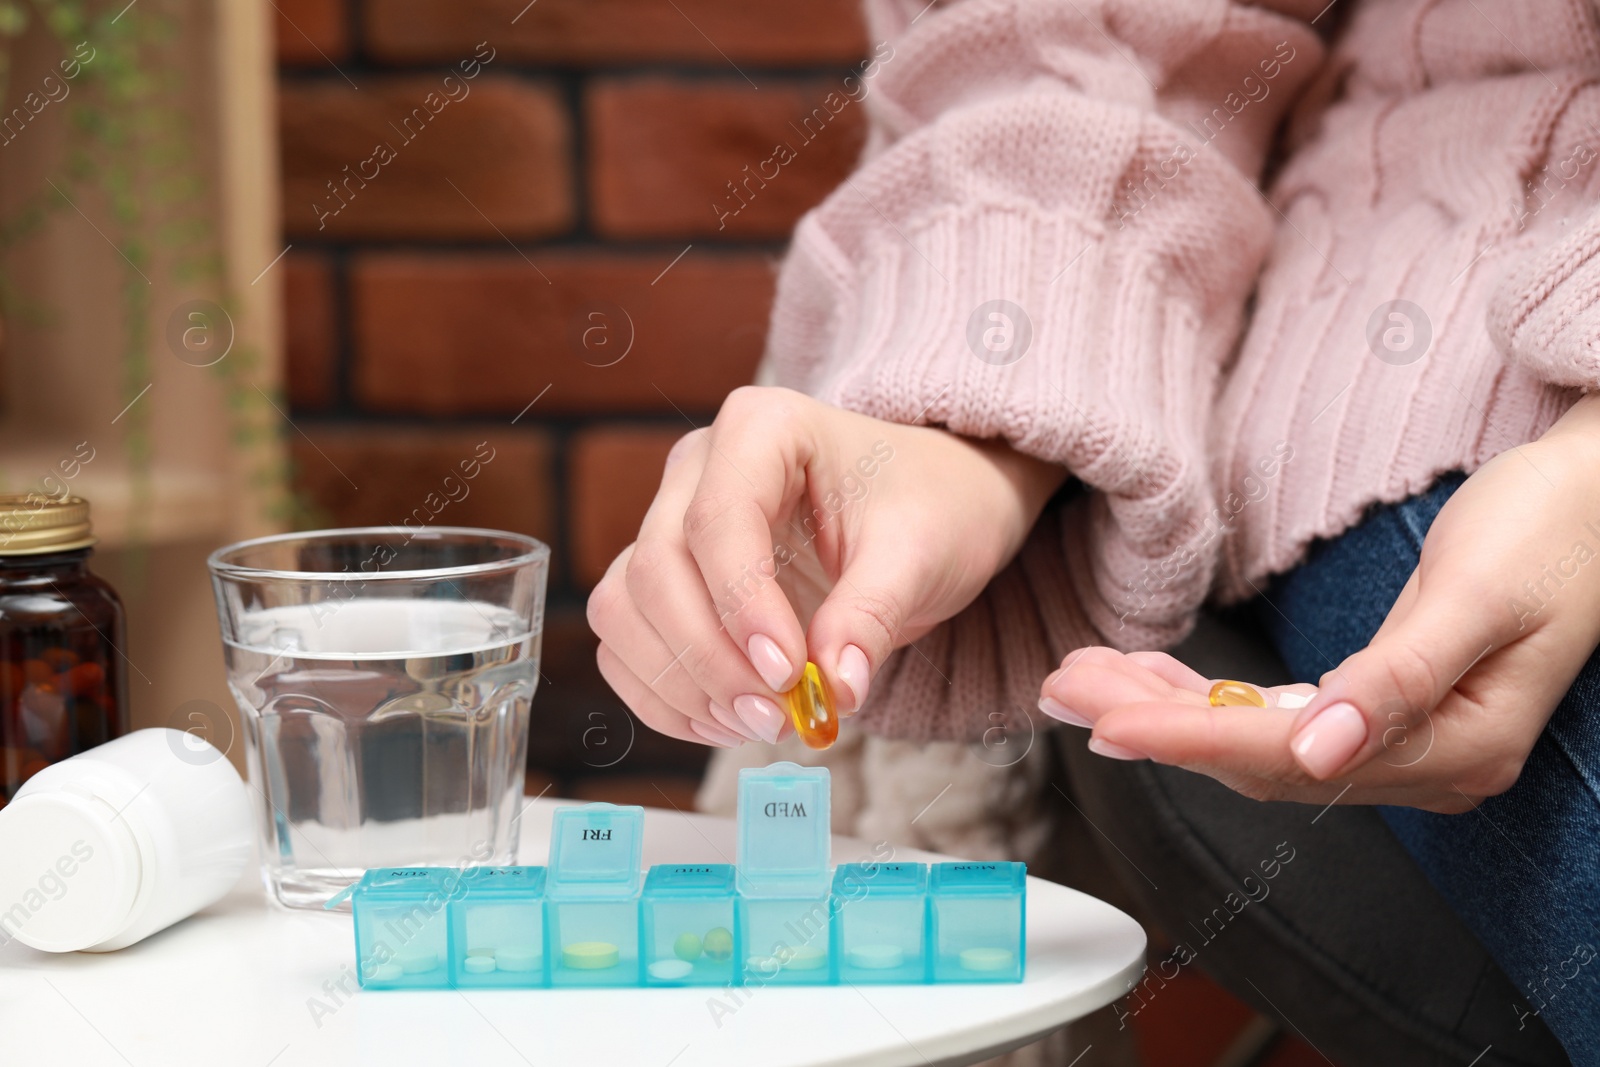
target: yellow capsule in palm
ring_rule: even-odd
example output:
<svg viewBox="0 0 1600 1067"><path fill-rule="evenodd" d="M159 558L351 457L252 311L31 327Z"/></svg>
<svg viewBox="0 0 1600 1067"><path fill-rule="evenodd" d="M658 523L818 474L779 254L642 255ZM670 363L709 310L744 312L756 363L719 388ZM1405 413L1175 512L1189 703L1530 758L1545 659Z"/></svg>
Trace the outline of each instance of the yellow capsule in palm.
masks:
<svg viewBox="0 0 1600 1067"><path fill-rule="evenodd" d="M800 680L786 695L790 718L797 733L805 744L814 749L827 749L834 743L838 734L838 721L833 700L826 683L816 665L808 660Z"/></svg>
<svg viewBox="0 0 1600 1067"><path fill-rule="evenodd" d="M1257 689L1245 683L1232 680L1219 680L1210 688L1208 700L1211 706L1242 706L1267 707L1267 700Z"/></svg>

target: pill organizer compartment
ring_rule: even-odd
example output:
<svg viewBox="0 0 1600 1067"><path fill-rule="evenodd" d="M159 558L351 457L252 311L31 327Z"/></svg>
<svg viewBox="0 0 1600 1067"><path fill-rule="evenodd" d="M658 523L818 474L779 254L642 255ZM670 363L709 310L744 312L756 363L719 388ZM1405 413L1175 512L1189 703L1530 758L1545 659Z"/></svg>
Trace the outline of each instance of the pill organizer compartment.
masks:
<svg viewBox="0 0 1600 1067"><path fill-rule="evenodd" d="M389 989L447 988L449 984L448 945L448 902L459 889L461 871L447 868L381 868L367 871L350 893L353 909L359 981L364 988Z"/></svg>
<svg viewBox="0 0 1600 1067"><path fill-rule="evenodd" d="M928 867L922 863L866 863L840 864L833 879L833 950L841 980L852 984L919 983L931 980L926 951Z"/></svg>
<svg viewBox="0 0 1600 1067"><path fill-rule="evenodd" d="M831 950L829 770L781 762L762 768L741 769L738 784L738 910L742 935L741 954L742 979L745 985L794 984L828 984L838 981Z"/></svg>
<svg viewBox="0 0 1600 1067"><path fill-rule="evenodd" d="M644 886L641 909L645 985L650 986L699 985L726 985L735 981L739 946L734 867L727 864L652 865Z"/></svg>
<svg viewBox="0 0 1600 1067"><path fill-rule="evenodd" d="M543 867L474 867L463 871L458 895L449 904L450 953L450 981L456 988L534 988L548 984L544 946L544 899L547 870Z"/></svg>
<svg viewBox="0 0 1600 1067"><path fill-rule="evenodd" d="M934 865L929 876L930 943L933 953L933 980L937 982L1014 982L1022 980L1025 960L1025 865L1017 862L953 862Z"/></svg>
<svg viewBox="0 0 1600 1067"><path fill-rule="evenodd" d="M551 983L556 986L635 986L642 983L639 949L639 911L643 879L642 856L643 808L599 803L578 807L560 807L554 814L546 888L546 937Z"/></svg>

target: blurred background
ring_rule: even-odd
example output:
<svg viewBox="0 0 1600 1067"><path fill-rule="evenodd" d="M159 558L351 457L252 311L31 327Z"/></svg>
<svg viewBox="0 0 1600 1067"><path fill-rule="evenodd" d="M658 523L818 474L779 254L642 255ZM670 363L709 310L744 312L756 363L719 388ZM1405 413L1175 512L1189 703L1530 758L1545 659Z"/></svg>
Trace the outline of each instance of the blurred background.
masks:
<svg viewBox="0 0 1600 1067"><path fill-rule="evenodd" d="M562 793L661 805L658 784L688 807L706 750L653 735L632 735L630 723L597 674L583 608L587 592L636 533L672 442L712 417L729 389L751 381L762 347L777 261L794 222L846 176L864 138L859 105L843 108L772 182L741 184L868 52L855 0L817 0L803 5L714 2L542 0L533 5L443 0L277 0L276 27L284 231L285 385L290 415L304 432L289 439L295 488L320 522L348 525L395 522L419 506L459 459L487 440L497 456L462 499L434 521L511 529L540 537L554 548L550 610L530 769ZM358 171L381 141L398 156L366 184ZM401 123L433 91L448 103L429 123ZM482 65L468 81L461 60Z"/></svg>
<svg viewBox="0 0 1600 1067"><path fill-rule="evenodd" d="M0 126L0 491L67 488L90 499L101 544L93 564L125 598L133 725L202 726L221 748L235 735L204 556L227 541L293 527L403 523L494 527L536 535L554 548L543 667L530 746L528 793L691 808L707 750L644 732L600 680L583 608L587 592L635 535L672 442L711 419L728 390L751 380L761 353L777 263L795 221L844 179L864 143L861 104L823 105L871 49L854 0L785 4L722 0L119 0L109 3L0 0L6 88ZM1308 1047L1286 1040L1267 1058L1229 1059L1260 1020L1190 967L1161 997L1125 1020L1145 1064L1322 1063ZM444 477L475 457L482 467L463 493L446 490ZM774 179L753 173L781 142L797 149Z"/></svg>

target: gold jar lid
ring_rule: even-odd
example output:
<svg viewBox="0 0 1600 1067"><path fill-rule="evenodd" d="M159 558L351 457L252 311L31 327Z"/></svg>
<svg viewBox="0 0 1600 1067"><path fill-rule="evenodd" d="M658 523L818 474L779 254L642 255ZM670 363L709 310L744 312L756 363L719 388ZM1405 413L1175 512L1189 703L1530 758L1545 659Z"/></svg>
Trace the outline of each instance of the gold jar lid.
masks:
<svg viewBox="0 0 1600 1067"><path fill-rule="evenodd" d="M0 556L45 554L85 548L94 544L88 501L76 496L59 498L36 492L22 494L0 494Z"/></svg>

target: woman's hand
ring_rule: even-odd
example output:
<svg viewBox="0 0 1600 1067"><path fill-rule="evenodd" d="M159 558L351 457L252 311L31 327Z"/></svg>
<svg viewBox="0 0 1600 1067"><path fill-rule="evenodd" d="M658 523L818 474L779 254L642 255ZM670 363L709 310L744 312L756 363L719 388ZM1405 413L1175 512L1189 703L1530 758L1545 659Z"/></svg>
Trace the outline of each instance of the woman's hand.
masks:
<svg viewBox="0 0 1600 1067"><path fill-rule="evenodd" d="M589 599L588 619L601 640L597 658L603 676L644 723L669 736L721 745L778 738L788 722L777 696L795 684L807 659L818 663L843 713L858 710L887 655L966 607L1018 550L1044 503L1064 478L1063 470L991 442L972 441L939 429L900 425L834 408L788 389L745 387L730 394L710 428L689 433L674 446L637 540L615 560Z"/></svg>
<svg viewBox="0 0 1600 1067"><path fill-rule="evenodd" d="M1268 709L1208 706L1209 682L1164 654L1088 649L1069 657L1043 685L1043 711L1094 728L1090 748L1117 758L1148 758L1209 774L1245 794L1262 799L1407 805L1445 812L1461 811L1511 787L1551 714L1600 640L1600 401L1586 396L1538 441L1503 454L1472 475L1443 507L1425 538L1418 565L1373 641L1326 675L1303 708L1278 697Z"/></svg>

